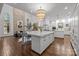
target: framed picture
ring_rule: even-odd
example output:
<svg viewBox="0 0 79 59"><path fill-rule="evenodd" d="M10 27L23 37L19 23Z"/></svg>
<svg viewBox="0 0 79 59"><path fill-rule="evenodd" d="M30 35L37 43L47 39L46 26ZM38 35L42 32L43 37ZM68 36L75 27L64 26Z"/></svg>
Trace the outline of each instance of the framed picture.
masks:
<svg viewBox="0 0 79 59"><path fill-rule="evenodd" d="M63 28L63 23L58 23L58 28Z"/></svg>
<svg viewBox="0 0 79 59"><path fill-rule="evenodd" d="M17 21L17 24L18 28L22 28L23 26L23 22L24 21L21 20Z"/></svg>
<svg viewBox="0 0 79 59"><path fill-rule="evenodd" d="M69 27L69 24L66 24L66 27Z"/></svg>

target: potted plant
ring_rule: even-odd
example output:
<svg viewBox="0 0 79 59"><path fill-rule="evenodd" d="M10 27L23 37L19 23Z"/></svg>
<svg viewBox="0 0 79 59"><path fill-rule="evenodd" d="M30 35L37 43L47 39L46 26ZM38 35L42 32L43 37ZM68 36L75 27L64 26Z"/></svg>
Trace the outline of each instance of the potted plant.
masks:
<svg viewBox="0 0 79 59"><path fill-rule="evenodd" d="M34 31L37 31L38 30L38 26L37 23L34 23L32 26Z"/></svg>

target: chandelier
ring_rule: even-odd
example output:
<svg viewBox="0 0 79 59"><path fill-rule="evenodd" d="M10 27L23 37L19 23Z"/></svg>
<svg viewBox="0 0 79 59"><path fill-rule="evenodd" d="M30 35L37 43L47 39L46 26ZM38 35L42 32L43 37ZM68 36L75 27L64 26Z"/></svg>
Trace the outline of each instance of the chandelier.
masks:
<svg viewBox="0 0 79 59"><path fill-rule="evenodd" d="M40 9L42 8L40 7L41 8L36 11L36 15L37 19L43 20L45 18L45 14L46 14L44 9Z"/></svg>

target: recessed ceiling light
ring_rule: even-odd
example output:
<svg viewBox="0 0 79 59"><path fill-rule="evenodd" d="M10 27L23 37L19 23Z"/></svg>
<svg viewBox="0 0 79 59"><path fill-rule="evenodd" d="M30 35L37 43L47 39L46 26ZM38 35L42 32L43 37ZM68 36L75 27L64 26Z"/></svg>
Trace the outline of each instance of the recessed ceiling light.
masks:
<svg viewBox="0 0 79 59"><path fill-rule="evenodd" d="M64 9L67 10L68 8L66 5Z"/></svg>
<svg viewBox="0 0 79 59"><path fill-rule="evenodd" d="M71 12L68 12L68 14L71 14Z"/></svg>

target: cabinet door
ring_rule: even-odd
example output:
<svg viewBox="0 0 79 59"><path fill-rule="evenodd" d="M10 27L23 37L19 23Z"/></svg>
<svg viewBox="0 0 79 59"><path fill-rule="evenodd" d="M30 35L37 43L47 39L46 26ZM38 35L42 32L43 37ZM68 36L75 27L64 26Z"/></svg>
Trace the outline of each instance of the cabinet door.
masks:
<svg viewBox="0 0 79 59"><path fill-rule="evenodd" d="M38 53L40 53L40 38L36 36L33 36L31 37L32 41L32 50L33 50Z"/></svg>
<svg viewBox="0 0 79 59"><path fill-rule="evenodd" d="M47 39L44 37L42 37L40 43L40 49L41 53L45 50L47 45L46 42Z"/></svg>
<svg viewBox="0 0 79 59"><path fill-rule="evenodd" d="M49 35L49 40L50 38L49 43L51 43L55 40L54 39L53 33Z"/></svg>
<svg viewBox="0 0 79 59"><path fill-rule="evenodd" d="M78 34L78 19L76 17L74 20L74 34Z"/></svg>

